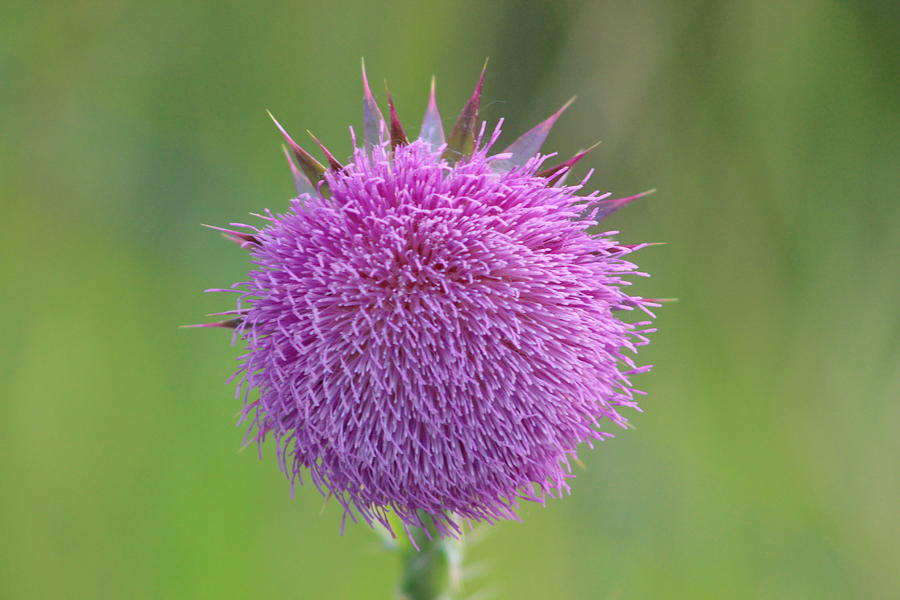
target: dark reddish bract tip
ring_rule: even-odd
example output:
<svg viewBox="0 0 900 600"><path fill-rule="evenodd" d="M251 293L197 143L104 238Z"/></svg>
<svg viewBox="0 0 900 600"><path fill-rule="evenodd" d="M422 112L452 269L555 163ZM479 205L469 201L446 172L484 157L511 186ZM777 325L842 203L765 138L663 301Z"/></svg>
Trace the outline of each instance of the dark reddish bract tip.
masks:
<svg viewBox="0 0 900 600"><path fill-rule="evenodd" d="M409 141L396 112L394 103L389 91L387 91L388 101L389 105L390 121L391 147L395 148L402 145L408 145Z"/></svg>
<svg viewBox="0 0 900 600"><path fill-rule="evenodd" d="M447 146L443 156L447 160L452 163L457 161L463 156L471 155L474 150L480 102L487 64L486 60L473 93L460 113L448 139Z"/></svg>

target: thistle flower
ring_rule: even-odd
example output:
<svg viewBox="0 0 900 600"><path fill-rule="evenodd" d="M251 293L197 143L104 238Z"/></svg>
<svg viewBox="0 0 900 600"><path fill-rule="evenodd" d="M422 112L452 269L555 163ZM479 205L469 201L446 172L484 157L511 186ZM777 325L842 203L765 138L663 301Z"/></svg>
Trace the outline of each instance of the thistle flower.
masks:
<svg viewBox="0 0 900 600"><path fill-rule="evenodd" d="M282 469L296 482L306 473L321 492L343 504L345 517L389 526L389 514L397 515L405 528L432 520L440 535L459 533L457 517L479 522L516 518L520 500L542 501L569 492L570 466L579 446L612 436L600 430L606 422L626 428L622 407L638 409L629 377L648 368L635 366L629 354L647 342L649 320L633 323L620 319L621 311L640 309L652 317L654 301L626 294L624 276L642 275L625 257L645 245L622 245L610 237L618 232L590 233L597 221L639 196L617 199L596 192L579 195L584 183L565 183L571 168L586 152L549 168L539 148L567 104L500 153L491 153L503 121L488 135L478 116L484 73L446 140L433 89L418 138L408 136L389 97L389 120L383 118L363 73L364 91L363 143L358 145L344 165L315 138L328 166L318 162L280 127L298 194L283 213L264 212L262 226L234 224L223 233L249 250L255 266L246 280L227 290L240 294L228 321L205 325L231 327L248 346L237 375L253 441L274 437Z"/></svg>

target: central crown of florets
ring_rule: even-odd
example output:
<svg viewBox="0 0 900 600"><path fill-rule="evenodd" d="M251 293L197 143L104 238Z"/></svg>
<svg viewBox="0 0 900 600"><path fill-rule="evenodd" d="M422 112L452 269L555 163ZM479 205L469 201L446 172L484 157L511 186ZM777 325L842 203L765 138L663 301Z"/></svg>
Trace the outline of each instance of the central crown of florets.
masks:
<svg viewBox="0 0 900 600"><path fill-rule="evenodd" d="M486 152L479 152L452 167L428 142L419 140L390 152L385 148L358 151L352 163L339 172L325 177L332 194L330 202L341 208L350 238L335 241L344 247L353 264L349 269L378 286L407 291L433 288L449 294L447 287L457 288L491 277L500 278L510 259L488 260L493 256L510 252L516 244L523 250L541 243L546 247L549 242L534 231L529 239L518 236L513 222L526 212L555 199L555 217L561 225L579 213L571 203L570 189L546 187L546 180L535 176L538 161L512 172L496 172ZM560 237L558 232L545 232L544 237Z"/></svg>

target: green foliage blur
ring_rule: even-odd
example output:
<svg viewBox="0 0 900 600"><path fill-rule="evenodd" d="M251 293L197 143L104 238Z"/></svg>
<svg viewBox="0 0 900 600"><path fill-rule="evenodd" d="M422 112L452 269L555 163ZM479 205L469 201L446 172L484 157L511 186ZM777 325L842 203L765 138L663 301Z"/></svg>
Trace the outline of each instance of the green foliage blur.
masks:
<svg viewBox="0 0 900 600"><path fill-rule="evenodd" d="M505 117L508 142L574 95L579 96L545 146L566 155L603 139L588 161L595 187L621 195L660 190L604 222L626 242L665 241L635 257L653 277L636 285L643 295L680 299L659 311L659 332L641 358L657 367L637 381L649 394L629 430L583 454L571 497L524 509L524 522L478 529L466 563L481 573L465 583L467 594L520 599L900 598L900 437L898 167L897 5L891 2L791 1L518 1L168 2L77 0L8 3L0 24L0 327L0 379L5 405L0 425L0 598L390 598L400 579L400 562L363 526L339 534L340 507L303 486L292 500L271 448L243 450L233 386L225 385L239 353L226 331L177 329L230 306L231 297L200 292L241 280L248 264L244 251L199 225L254 220L246 213L285 207L293 189L267 109L298 135L309 127L341 157L351 151L347 127L360 122L359 58L365 56L373 82L388 79L402 119L419 122L433 72L446 122L462 107L485 57L490 56L483 117Z"/></svg>

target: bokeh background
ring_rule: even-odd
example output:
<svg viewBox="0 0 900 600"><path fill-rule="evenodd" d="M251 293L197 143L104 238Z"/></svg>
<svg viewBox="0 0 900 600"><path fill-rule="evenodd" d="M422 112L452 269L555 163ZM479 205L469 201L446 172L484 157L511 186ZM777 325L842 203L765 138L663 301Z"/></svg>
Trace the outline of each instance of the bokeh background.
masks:
<svg viewBox="0 0 900 600"><path fill-rule="evenodd" d="M631 430L587 453L571 498L525 509L525 520L481 531L467 561L482 572L466 583L466 592L499 598L900 598L898 287L898 64L896 3L827 0L757 1L519 1L166 2L81 0L6 4L0 29L0 237L3 417L0 421L0 595L4 598L390 598L398 579L399 563L361 526L339 535L340 508L306 487L292 500L271 451L240 450L243 432L233 425L240 407L226 381L238 354L225 331L176 329L229 306L230 298L200 293L242 279L245 253L198 224L247 220L247 212L285 207L293 189L266 108L297 133L309 127L342 156L351 151L346 126L360 123L359 57L365 55L373 81L389 80L402 118L419 120L433 72L448 122L466 99L486 55L490 58L483 117L507 117L508 141L577 93L578 98L546 146L567 154L603 139L585 166L596 168L594 186L623 195L655 187L659 192L608 219L624 241L667 241L637 257L654 278L639 284L643 295L680 298L659 312L659 332L643 357L657 367L639 383L649 394Z"/></svg>

